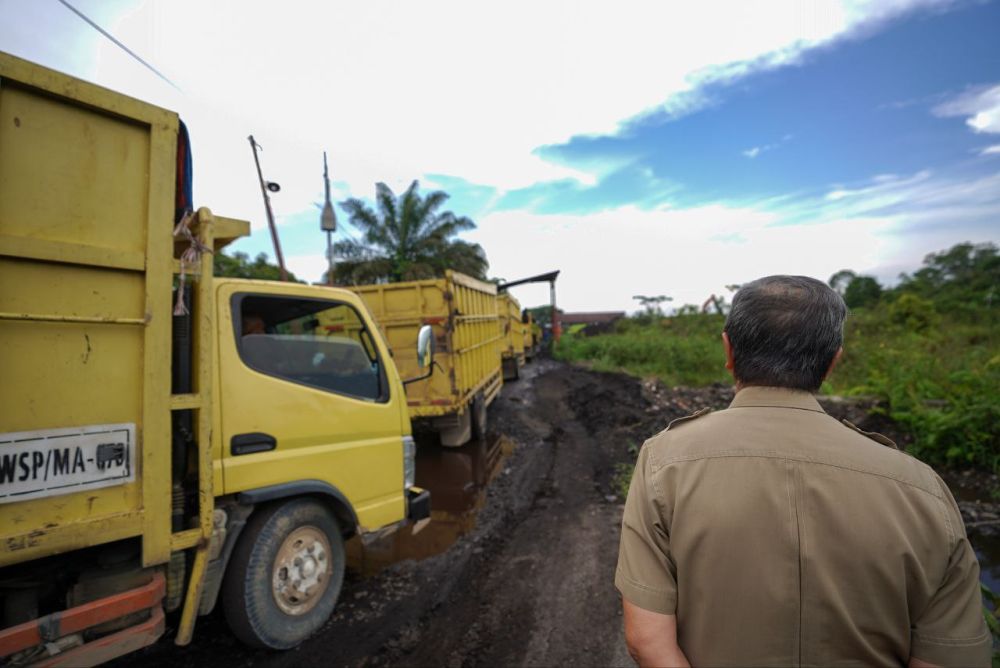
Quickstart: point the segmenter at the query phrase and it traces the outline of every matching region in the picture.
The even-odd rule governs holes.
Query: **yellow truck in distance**
[[[528,309],[524,309],[522,319],[525,327],[524,332],[524,346],[526,361],[531,361],[539,352],[541,344],[542,334],[542,330],[534,320],[532,313]]]
[[[413,486],[415,452],[403,383],[374,321],[359,296],[347,290],[283,283],[212,278],[212,253],[250,230],[247,222],[217,217],[205,208],[191,214],[188,134],[175,114],[0,52],[0,408],[0,664],[82,665],[99,663],[152,643],[165,631],[164,614],[180,610],[175,643],[190,642],[196,617],[221,603],[233,632],[249,645],[278,649],[294,647],[328,620],[344,578],[344,539],[429,515],[429,495]],[[327,332],[318,323],[327,318],[351,324],[351,336]],[[413,359],[430,354],[429,327],[415,355],[416,329],[408,350]]]
[[[507,292],[502,292],[497,298],[501,319],[500,323],[502,335],[502,367],[504,380],[516,380],[520,375],[520,369],[526,362],[525,340],[528,333],[528,327],[523,321],[521,309],[519,302]]]
[[[461,446],[475,436],[480,439],[486,433],[487,406],[497,397],[502,385],[501,358],[501,321],[495,285],[449,270],[444,278],[348,287],[362,298],[380,326],[394,355],[395,364],[404,378],[418,377],[421,372],[412,342],[421,327],[431,325],[435,344],[435,363],[427,377],[406,385],[410,416],[417,427],[424,427],[436,432],[444,446]]]

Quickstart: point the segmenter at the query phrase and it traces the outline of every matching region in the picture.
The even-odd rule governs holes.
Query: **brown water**
[[[1000,511],[997,500],[994,496],[997,482],[994,477],[983,474],[962,474],[947,472],[941,474],[966,516],[971,508],[978,516],[972,519],[984,520],[983,525],[975,526],[975,522],[967,527],[968,538],[975,550],[980,563],[981,581],[995,592],[1000,592],[1000,523],[993,519]]]
[[[431,518],[413,525],[405,525],[393,532],[377,537],[367,537],[364,542],[357,536],[346,543],[348,567],[366,575],[374,574],[393,563],[408,559],[421,559],[443,553],[462,536],[475,528],[478,513],[485,501],[488,484],[501,469],[503,461],[513,448],[513,443],[504,436],[495,436],[486,441],[474,440],[458,448],[440,446],[435,442],[418,441],[416,460],[416,485],[431,492]]]

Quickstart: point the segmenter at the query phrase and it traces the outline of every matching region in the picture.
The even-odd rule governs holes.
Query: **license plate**
[[[128,423],[0,434],[0,504],[72,493],[128,483],[134,480],[135,423]]]

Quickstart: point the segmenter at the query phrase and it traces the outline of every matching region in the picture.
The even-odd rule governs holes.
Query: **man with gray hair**
[[[846,307],[838,294],[820,281],[800,276],[769,276],[745,285],[736,295],[722,335],[727,367],[734,375],[737,393],[729,409],[707,415],[705,410],[675,421],[643,445],[626,502],[615,582],[623,597],[626,643],[639,665],[771,666],[828,665],[901,666],[990,666],[991,638],[984,622],[979,587],[979,567],[954,500],[944,483],[928,466],[899,451],[889,439],[830,418],[813,396],[841,355]]]

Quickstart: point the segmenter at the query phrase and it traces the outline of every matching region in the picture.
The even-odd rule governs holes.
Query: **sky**
[[[174,82],[168,85],[55,0],[0,0],[0,50],[176,111],[191,130],[196,205],[252,222],[253,234],[229,249],[274,256],[247,136],[256,137],[265,176],[283,187],[272,199],[287,265],[301,278],[316,282],[326,268],[326,239],[319,226],[323,151],[328,152],[334,198],[372,198],[378,180],[400,193],[415,179],[423,189],[450,193],[446,208],[477,222],[463,237],[485,247],[492,277],[511,280],[559,269],[558,302],[566,311],[637,310],[636,295],[668,295],[674,305],[703,303],[711,294],[728,295],[727,286],[771,274],[804,274],[824,280],[843,268],[874,276],[888,286],[919,267],[925,255],[962,242],[998,242],[1000,233],[1000,0],[821,0],[618,2],[287,2],[172,0],[68,0]],[[526,307],[548,303],[548,285],[529,285],[511,290]],[[337,239],[360,236],[339,207]]]

